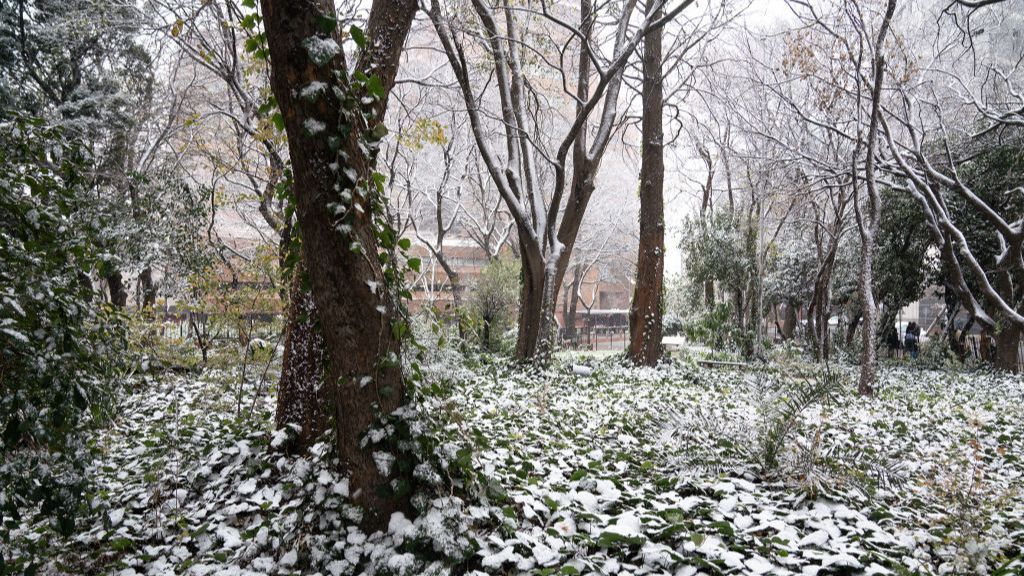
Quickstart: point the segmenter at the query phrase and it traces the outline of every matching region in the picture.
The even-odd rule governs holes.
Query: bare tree
[[[1020,370],[1019,346],[1024,327],[1024,295],[1019,287],[1024,276],[1024,221],[1010,199],[1021,195],[1024,182],[1003,180],[995,183],[1004,189],[983,192],[966,177],[985,149],[1003,146],[1018,148],[1024,121],[1024,100],[1019,89],[1021,69],[1020,48],[999,35],[1004,26],[1002,20],[1016,15],[1010,3],[992,2],[977,3],[959,2],[948,5],[942,12],[951,17],[953,27],[943,26],[935,41],[931,65],[898,86],[898,99],[885,108],[880,120],[889,154],[881,168],[889,177],[885,183],[914,197],[924,213],[926,222],[945,265],[947,285],[970,318],[967,322],[981,324],[984,333],[994,334],[996,366],[1009,370]],[[992,38],[987,56],[979,64],[975,45],[974,26],[987,27]],[[990,228],[980,234],[965,228],[973,218]],[[987,262],[985,245],[994,239],[997,249]]]
[[[632,28],[634,0],[616,6],[616,22],[607,34],[612,56],[606,57],[600,47],[605,38],[600,10],[609,8],[582,0],[579,7],[579,26],[568,23],[548,4],[516,6],[506,0],[494,5],[478,0],[471,4],[478,28],[458,27],[439,0],[432,3],[428,11],[459,86],[480,155],[490,177],[515,221],[523,269],[517,357],[545,363],[552,348],[555,331],[554,309],[578,231],[595,186],[595,179],[620,115],[617,108],[624,67],[644,36],[677,16],[693,0],[683,0],[669,9],[659,0],[664,16],[654,17],[655,11]],[[549,68],[576,109],[564,134],[550,151],[544,141],[549,129],[536,110],[547,97],[526,74],[522,53],[530,54],[531,61]],[[500,105],[496,129],[505,150],[502,157],[492,141],[482,93],[478,91],[477,67],[469,65],[469,50],[482,50],[493,66],[486,76],[492,76]],[[550,31],[548,47],[529,44],[536,27],[546,26]],[[575,86],[569,80],[574,74],[564,60],[571,53],[575,59]],[[547,192],[541,184],[542,173],[551,173],[551,184]],[[602,110],[596,126],[588,121],[599,105]],[[478,41],[467,47],[466,38]]]

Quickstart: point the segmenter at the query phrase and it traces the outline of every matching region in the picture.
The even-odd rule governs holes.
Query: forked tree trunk
[[[629,315],[630,341],[628,355],[633,362],[640,365],[655,366],[662,356],[662,306],[664,255],[664,201],[663,197],[664,177],[663,130],[662,35],[660,27],[644,37],[642,103],[643,108],[642,127],[642,154],[640,174],[640,203],[639,244],[636,281]],[[649,1],[648,10],[653,9],[657,4]],[[661,18],[660,10],[652,17]]]
[[[271,61],[271,86],[284,119],[293,171],[297,221],[304,246],[304,261],[318,314],[328,362],[327,381],[336,387],[334,410],[338,458],[349,477],[353,499],[364,507],[363,525],[368,528],[385,527],[392,512],[408,509],[408,463],[400,461],[389,469],[378,468],[373,453],[385,448],[361,442],[370,428],[404,403],[405,393],[400,364],[401,344],[391,326],[402,317],[383,276],[369,195],[377,193],[371,184],[365,196],[355,189],[371,178],[376,158],[363,147],[362,136],[380,122],[387,105],[384,97],[365,110],[352,109],[368,94],[357,92],[350,82],[340,34],[333,24],[337,21],[333,3],[327,0],[261,0]],[[393,85],[399,58],[418,4],[411,0],[374,0],[366,32],[368,43],[358,68],[378,77],[385,96]],[[327,90],[313,90],[314,97],[299,97],[300,89],[325,85]],[[332,207],[348,207],[342,228]],[[369,113],[369,126],[362,123],[363,112]]]

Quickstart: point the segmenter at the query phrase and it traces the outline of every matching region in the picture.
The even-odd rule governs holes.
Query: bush
[[[72,533],[77,509],[81,506],[89,451],[83,442],[82,429],[103,414],[101,407],[111,406],[112,382],[123,358],[125,340],[122,320],[96,298],[89,276],[104,256],[96,252],[92,223],[81,218],[78,204],[91,191],[83,170],[86,160],[75,145],[64,140],[61,133],[36,120],[17,119],[0,126],[0,377],[0,454],[4,458],[0,470],[0,510],[4,526],[0,534],[6,542],[9,529],[28,515],[49,518],[61,534]]]
[[[520,267],[519,260],[508,258],[497,258],[489,263],[481,272],[472,288],[470,295],[470,308],[471,322],[478,330],[481,347],[485,350],[494,352],[508,349],[510,340],[514,346],[515,333],[513,329],[518,308]]]
[[[684,328],[683,321],[679,316],[674,313],[670,312],[663,317],[663,334],[666,336],[674,336],[682,333]]]

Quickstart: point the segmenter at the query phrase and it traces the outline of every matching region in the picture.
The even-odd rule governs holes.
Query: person
[[[900,347],[899,336],[898,331],[895,324],[891,324],[886,335],[885,340],[889,358],[895,358]]]
[[[916,359],[918,355],[920,334],[920,328],[916,322],[910,322],[906,329],[904,340],[904,345],[905,349],[912,359]]]

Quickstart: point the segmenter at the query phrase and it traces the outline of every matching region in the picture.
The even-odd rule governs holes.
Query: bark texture
[[[860,271],[860,287],[861,307],[863,318],[861,364],[858,391],[860,395],[872,395],[877,378],[877,306],[873,291],[875,235],[879,226],[881,205],[881,200],[877,188],[875,176],[875,157],[881,101],[881,92],[884,75],[884,58],[881,52],[895,8],[896,0],[888,0],[886,11],[879,29],[873,60],[873,83],[871,89],[871,106],[867,144],[865,175],[868,197],[867,218],[857,218],[862,242],[862,255]]]
[[[363,182],[372,175],[373,159],[360,146],[360,135],[381,121],[387,100],[381,98],[369,112],[369,125],[364,124],[360,114],[345,113],[346,106],[340,98],[360,98],[350,82],[339,32],[324,25],[336,21],[333,3],[327,0],[261,0],[271,60],[271,85],[285,122],[293,168],[297,221],[303,242],[304,258],[328,359],[327,381],[335,387],[334,412],[338,455],[349,478],[354,499],[365,508],[363,524],[370,529],[384,527],[393,511],[408,509],[408,496],[399,490],[403,479],[385,475],[375,464],[372,445],[364,449],[360,441],[380,415],[388,415],[404,403],[404,388],[400,366],[400,342],[392,333],[392,322],[399,318],[399,308],[386,289],[368,198],[354,193],[352,202],[363,208],[354,211],[348,231],[337,228],[330,204],[343,201],[337,189],[354,190],[353,176]],[[374,0],[366,30],[368,46],[356,67],[378,77],[387,95],[393,85],[398,63],[417,5],[413,0]],[[322,84],[328,87],[315,98],[301,98],[298,94],[303,87]],[[399,464],[391,468],[397,472],[408,468]]]
[[[664,260],[664,182],[663,127],[662,36],[660,27],[644,37],[642,103],[642,156],[641,163],[639,241],[636,282],[629,315],[630,341],[628,355],[635,364],[655,366],[662,356],[662,303]],[[654,14],[654,18],[661,18],[660,10]],[[658,4],[651,2],[648,9],[652,9]]]
[[[325,379],[325,355],[323,339],[317,325],[316,307],[311,293],[303,288],[301,279],[302,271],[298,269],[294,272],[290,292],[291,296],[287,322],[286,345],[283,357],[281,376],[278,389],[275,426],[280,429],[293,425],[298,427],[294,440],[285,446],[285,450],[294,453],[304,452],[322,435],[328,430],[334,395],[333,387],[327,386]]]

